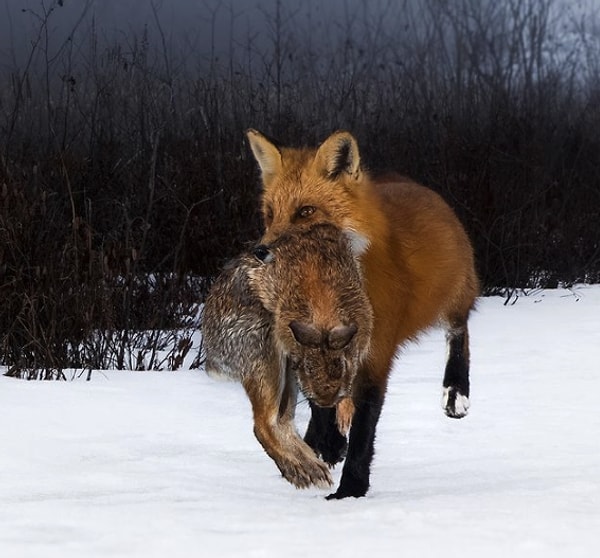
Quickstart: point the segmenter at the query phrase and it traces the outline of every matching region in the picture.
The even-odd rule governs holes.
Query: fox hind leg
[[[469,345],[469,335],[466,317],[464,320],[455,321],[446,333],[447,353],[447,359],[443,383],[443,390],[442,407],[447,416],[453,418],[462,418],[467,415],[470,404],[469,399],[470,389],[469,370],[470,366]]]

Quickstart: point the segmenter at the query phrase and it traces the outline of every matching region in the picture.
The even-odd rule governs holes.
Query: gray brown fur
[[[346,430],[352,417],[348,412],[353,382],[358,369],[368,354],[373,323],[372,309],[362,284],[360,269],[347,236],[334,226],[321,224],[299,233],[282,236],[269,247],[269,255],[262,261],[252,253],[245,253],[225,269],[213,286],[205,304],[202,325],[207,372],[212,375],[222,375],[242,382],[253,408],[255,434],[267,453],[276,463],[285,478],[298,487],[327,486],[332,482],[328,467],[300,437],[295,429],[294,418],[298,384],[309,399],[322,406],[337,406],[344,411],[340,421]]]

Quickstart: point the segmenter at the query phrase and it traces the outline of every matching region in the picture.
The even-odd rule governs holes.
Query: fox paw
[[[326,496],[326,500],[339,500],[352,497],[357,498],[364,497],[367,493],[369,486],[368,478],[364,478],[354,477],[350,474],[346,474],[342,476],[341,482],[336,492],[333,493]]]
[[[442,401],[442,407],[446,415],[451,418],[462,418],[467,416],[470,405],[469,398],[461,393],[455,386],[444,387]]]

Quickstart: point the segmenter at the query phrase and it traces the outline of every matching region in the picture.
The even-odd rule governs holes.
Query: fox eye
[[[313,206],[302,206],[297,212],[297,216],[301,218],[307,218],[314,214],[316,210],[317,209]]]

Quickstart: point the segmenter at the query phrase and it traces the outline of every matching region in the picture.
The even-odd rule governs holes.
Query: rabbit
[[[202,324],[203,347],[206,355],[205,368],[210,376],[224,376],[242,383],[252,405],[255,435],[267,453],[275,462],[284,478],[300,489],[310,486],[327,487],[333,483],[328,466],[335,465],[324,456],[325,462],[319,459],[319,440],[311,438],[311,424],[304,441],[298,433],[294,421],[298,386],[312,405],[337,408],[338,444],[345,444],[345,435],[350,427],[354,408],[352,400],[353,382],[359,368],[368,355],[373,324],[373,311],[363,286],[358,257],[362,248],[360,240],[332,225],[319,224],[300,232],[283,235],[270,245],[259,245],[228,264],[213,285],[204,305]]]

